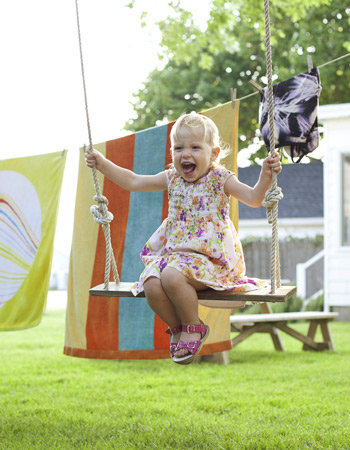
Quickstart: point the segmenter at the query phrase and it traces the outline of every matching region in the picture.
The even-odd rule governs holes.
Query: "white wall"
[[[324,134],[327,146],[327,150],[324,162],[324,199],[325,240],[325,309],[327,310],[332,306],[343,306],[350,307],[350,246],[342,246],[341,228],[342,220],[342,158],[344,154],[350,154],[350,104],[345,104],[341,105],[328,105],[320,108],[319,120],[325,125]]]

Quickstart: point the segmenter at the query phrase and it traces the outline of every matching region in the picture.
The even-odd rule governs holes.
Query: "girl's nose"
[[[182,154],[183,157],[185,157],[189,155],[190,155],[191,151],[189,147],[184,147]]]

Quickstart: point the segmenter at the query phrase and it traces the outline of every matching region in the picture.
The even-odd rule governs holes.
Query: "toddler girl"
[[[102,174],[123,188],[130,191],[147,191],[168,190],[169,202],[169,215],[146,243],[141,253],[145,268],[132,290],[135,295],[144,290],[149,306],[169,326],[170,342],[170,354],[174,362],[181,364],[189,364],[199,352],[209,333],[209,327],[200,320],[198,314],[198,291],[210,288],[217,290],[245,291],[260,288],[261,281],[245,277],[245,267],[241,244],[229,215],[229,200],[231,195],[253,208],[261,206],[266,191],[272,186],[272,169],[278,174],[281,170],[281,164],[277,152],[264,159],[259,179],[254,187],[241,183],[235,174],[218,164],[220,150],[218,129],[212,120],[203,115],[192,113],[181,116],[175,123],[171,131],[172,168],[154,175],[140,175],[116,165],[107,159],[98,151],[89,149],[86,153],[86,162],[89,167],[95,166]]]

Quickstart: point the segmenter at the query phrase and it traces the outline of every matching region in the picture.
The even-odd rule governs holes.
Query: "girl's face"
[[[194,182],[206,175],[209,171],[212,163],[216,158],[218,149],[213,149],[209,143],[204,140],[203,131],[199,128],[192,128],[185,126],[181,126],[177,132],[172,148],[173,162],[175,168],[182,178],[190,182]]]

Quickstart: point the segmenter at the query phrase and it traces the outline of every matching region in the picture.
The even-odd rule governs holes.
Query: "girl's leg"
[[[149,277],[144,283],[144,289],[147,301],[152,310],[159,316],[161,320],[167,324],[170,329],[181,324],[181,320],[177,314],[173,304],[165,293],[163,288],[159,279],[155,277]],[[180,337],[180,333],[176,333],[178,334],[171,336],[170,343],[177,343]]]
[[[207,289],[207,286],[195,280],[192,280],[186,277],[177,270],[170,267],[166,267],[161,274],[161,283],[165,293],[174,305],[177,314],[180,320],[182,325],[200,324],[198,312],[198,300],[197,291]],[[192,333],[182,332],[180,339],[186,342],[196,340],[200,340],[201,336],[200,333]],[[175,353],[176,357],[184,356],[189,352],[185,349],[181,349]]]

